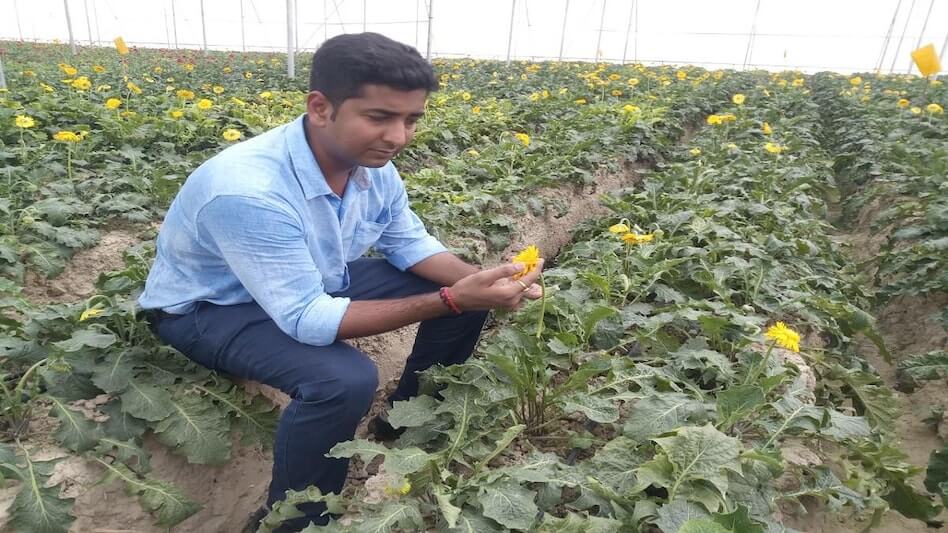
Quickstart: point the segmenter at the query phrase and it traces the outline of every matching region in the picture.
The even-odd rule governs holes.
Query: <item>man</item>
[[[418,394],[418,372],[433,365],[463,363],[473,351],[489,309],[518,309],[523,298],[539,299],[542,290],[534,282],[541,271],[521,272],[521,266],[510,264],[482,271],[446,251],[410,209],[403,184],[390,160],[411,140],[429,93],[438,89],[433,70],[415,49],[374,33],[338,36],[325,42],[313,57],[306,111],[300,118],[221,152],[194,170],[171,205],[157,240],[157,255],[139,302],[159,337],[201,365],[233,376],[259,381],[282,390],[292,398],[278,425],[268,506],[283,498],[286,490],[316,486],[325,493],[342,491],[349,461],[324,457],[334,444],[350,439],[371,404],[379,382],[374,362],[342,339],[374,335],[420,321],[419,333],[390,403]],[[394,438],[394,431],[383,418],[372,421],[377,438]],[[307,520],[325,524],[321,506],[307,507]],[[371,246],[383,254],[385,259],[360,258]]]

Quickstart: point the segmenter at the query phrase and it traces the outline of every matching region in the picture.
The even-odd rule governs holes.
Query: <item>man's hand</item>
[[[463,311],[496,309],[500,308],[514,310],[519,308],[523,297],[536,299],[542,296],[542,290],[535,282],[542,271],[543,263],[542,258],[536,269],[518,280],[511,277],[523,270],[523,264],[507,264],[486,270],[464,277],[450,288],[458,307]]]

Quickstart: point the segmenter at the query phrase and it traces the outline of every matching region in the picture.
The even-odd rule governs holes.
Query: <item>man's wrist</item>
[[[445,306],[447,306],[450,311],[457,315],[462,314],[461,310],[457,304],[455,299],[449,287],[445,286],[439,290],[439,295],[441,299]]]

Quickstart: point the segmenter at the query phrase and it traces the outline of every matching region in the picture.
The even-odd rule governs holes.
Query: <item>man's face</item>
[[[308,104],[309,120],[320,128],[322,141],[336,158],[350,164],[376,168],[386,165],[414,136],[416,124],[423,114],[427,95],[427,90],[402,91],[383,85],[367,84],[362,87],[360,95],[346,100],[338,107],[334,108],[324,97],[314,98],[312,92]]]

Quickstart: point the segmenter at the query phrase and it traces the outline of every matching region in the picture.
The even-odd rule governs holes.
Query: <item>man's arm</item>
[[[443,286],[450,286],[466,276],[479,272],[479,268],[469,264],[449,252],[441,252],[427,258],[412,266],[408,270],[418,276]]]

